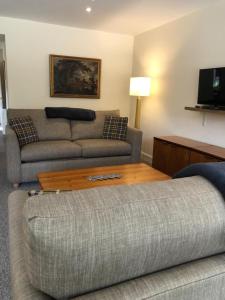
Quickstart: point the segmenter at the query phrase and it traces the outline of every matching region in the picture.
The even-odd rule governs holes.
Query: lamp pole
[[[141,98],[142,97],[138,96],[136,102],[136,108],[135,123],[135,128],[140,129],[140,125],[141,113]]]
[[[133,96],[137,96],[136,105],[135,124],[135,128],[140,129],[141,113],[141,96],[148,96],[150,95],[151,79],[148,77],[131,77],[130,82],[130,95]]]

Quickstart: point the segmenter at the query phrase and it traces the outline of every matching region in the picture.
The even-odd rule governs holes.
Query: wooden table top
[[[80,169],[67,170],[58,172],[51,172],[39,173],[38,177],[41,187],[44,191],[63,190],[76,190],[92,188],[102,186],[116,185],[125,184],[132,184],[151,181],[158,181],[167,180],[171,178],[163,173],[153,168],[146,164],[142,163],[136,164],[131,164],[111,166],[90,168]],[[119,174],[123,177],[120,178],[97,181],[93,182],[88,180],[88,177],[98,175],[112,174],[114,173]]]

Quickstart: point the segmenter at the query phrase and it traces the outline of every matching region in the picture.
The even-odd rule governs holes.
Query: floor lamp
[[[149,96],[150,94],[151,83],[151,79],[148,77],[132,77],[130,80],[130,95],[133,96],[137,96],[136,108],[135,123],[135,128],[141,129],[140,128],[141,110],[141,96]]]

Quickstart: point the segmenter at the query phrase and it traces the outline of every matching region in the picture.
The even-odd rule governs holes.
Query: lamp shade
[[[148,77],[132,77],[130,80],[130,95],[133,96],[149,96],[150,94],[151,83],[151,79]]]

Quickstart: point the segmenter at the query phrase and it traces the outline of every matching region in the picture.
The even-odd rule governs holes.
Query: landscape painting
[[[60,97],[83,98],[89,98],[100,99],[100,88],[101,66],[101,60],[97,59],[77,57],[66,56],[56,55],[50,55],[50,93],[51,97]]]

